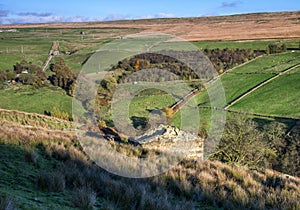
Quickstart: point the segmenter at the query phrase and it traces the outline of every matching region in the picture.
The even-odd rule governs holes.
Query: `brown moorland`
[[[162,33],[173,34],[189,41],[212,40],[251,40],[266,39],[289,38],[300,38],[300,11],[296,11],[294,12],[260,13],[245,14],[226,16],[207,17],[187,18],[173,18],[153,19],[131,20],[100,22],[78,23],[62,23],[40,24],[12,25],[2,25],[1,28],[126,28],[132,28],[141,29],[143,33],[159,32]]]

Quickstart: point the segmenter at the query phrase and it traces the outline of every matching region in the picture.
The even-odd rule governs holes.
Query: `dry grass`
[[[73,205],[83,209],[91,209],[95,206],[96,198],[101,198],[105,201],[101,207],[108,209],[193,209],[197,204],[206,205],[228,209],[300,209],[300,179],[282,174],[271,170],[257,171],[239,167],[226,165],[220,162],[213,162],[209,161],[201,162],[190,160],[183,161],[172,169],[162,175],[146,179],[131,179],[118,177],[106,172],[90,161],[76,144],[74,134],[63,132],[54,132],[43,130],[34,130],[27,128],[18,127],[12,124],[0,126],[0,135],[1,143],[23,145],[28,162],[37,162],[44,156],[35,157],[36,149],[29,149],[42,145],[47,159],[52,158],[60,163],[47,171],[41,171],[36,179],[40,190],[54,192],[63,192],[70,189],[74,194]],[[118,149],[129,155],[142,155],[129,145],[120,149],[121,145],[118,145]],[[44,137],[40,141],[39,136]]]
[[[188,185],[184,187],[191,189],[189,193],[194,195],[192,197],[199,197],[200,201],[204,201],[212,203],[220,207],[230,208],[249,209],[253,208],[258,209],[270,208],[281,209],[300,209],[300,179],[295,177],[287,177],[277,172],[267,170],[263,173],[232,166],[225,165],[219,162],[205,162],[203,163],[197,163],[193,171],[186,167],[186,163],[176,168],[172,171],[168,172],[168,176],[172,178],[172,182],[162,184],[168,186],[168,184],[179,185],[176,181],[176,174],[185,176],[185,180],[192,180],[193,186]]]
[[[67,131],[51,130],[38,127],[33,127],[21,126],[17,123],[11,122],[6,122],[0,121],[0,141],[1,143],[16,144],[28,145],[28,144],[32,145],[36,145],[40,143],[44,143],[46,145],[47,143],[64,142],[64,144],[75,144],[76,142],[76,138],[77,138],[74,132]]]
[[[58,130],[65,129],[70,129],[73,127],[71,122],[57,118],[39,114],[34,113],[30,113],[13,110],[10,110],[0,109],[0,122],[4,123],[7,122],[12,122],[17,123],[22,126],[37,127],[48,129],[60,129]]]

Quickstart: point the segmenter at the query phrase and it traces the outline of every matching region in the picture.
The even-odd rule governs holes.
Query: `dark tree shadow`
[[[133,117],[129,118],[132,120],[132,124],[135,129],[142,130],[147,130],[147,129],[149,126],[148,119],[144,117],[131,116]]]

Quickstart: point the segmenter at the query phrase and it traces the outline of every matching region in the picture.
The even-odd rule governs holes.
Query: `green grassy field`
[[[252,61],[225,74],[221,78],[222,85],[224,89],[226,104],[228,104],[249,90],[275,75],[270,73],[279,72],[297,63],[300,53],[286,53],[284,54],[280,54],[265,56],[256,60]],[[286,76],[272,82],[267,90],[263,88],[258,90],[254,96],[249,96],[239,103],[232,107],[232,110],[239,110],[247,112],[251,112],[257,114],[274,114],[287,117],[294,117],[300,113],[296,103],[291,101],[295,101],[297,102],[299,95],[296,90],[300,86],[296,84],[299,78],[291,75],[289,78]],[[140,97],[134,98],[130,105],[130,117],[134,116],[142,118],[147,118],[149,115],[149,110],[158,109],[172,104],[175,102],[169,94],[160,94],[147,97]],[[209,87],[210,97],[209,96],[208,91],[203,91],[195,97],[196,105],[207,107],[212,105],[221,108],[225,106],[222,102],[220,92],[220,84],[215,83]],[[200,118],[200,125],[205,124],[208,129],[211,124],[211,110],[204,108],[199,108]],[[177,112],[172,119],[172,124],[178,127],[181,127],[181,112]],[[243,73],[254,72],[254,69],[265,69],[265,72],[261,73],[247,74],[240,74]],[[275,95],[273,96],[269,94],[272,89],[276,89]],[[275,98],[283,98],[283,101],[270,99],[275,97]],[[288,92],[291,96],[288,99],[284,99]],[[189,103],[185,105],[188,107],[196,106]],[[290,73],[299,71],[298,67]],[[189,116],[191,120],[195,116]],[[252,99],[247,101],[248,97]]]
[[[89,54],[101,48],[106,43],[111,41],[120,34],[124,34],[138,32],[136,29],[108,28],[88,29],[51,29],[37,28],[33,29],[18,29],[18,32],[14,33],[0,33],[0,70],[12,69],[12,65],[24,59],[25,60],[30,61],[38,65],[42,66],[46,60],[52,45],[53,41],[59,41],[60,52],[77,51],[77,53],[68,57],[62,53],[61,54],[65,59],[67,64],[75,71],[81,70],[82,64],[86,59]],[[81,35],[82,30],[86,34]]]
[[[275,115],[280,116],[293,117],[300,118],[300,91],[300,77],[299,73],[294,75],[284,75],[274,80],[268,84],[255,91],[234,105],[229,109],[236,110],[240,110],[260,114]]]
[[[35,64],[41,66],[44,64],[48,56],[46,55],[35,55],[17,54],[0,54],[0,70],[4,71],[7,70],[13,70],[13,66],[17,63],[19,63],[23,60],[34,63]]]
[[[250,89],[254,87],[258,84],[264,81],[272,76],[271,74],[256,74],[250,75],[230,74],[226,74],[221,77],[221,80],[225,93],[226,102],[229,103],[236,98]],[[197,102],[202,106],[210,106],[210,101],[213,100],[219,100],[214,98],[210,99],[209,95],[207,91],[204,91],[197,95],[196,98]],[[209,87],[212,93],[217,92],[219,91],[217,86],[213,84],[213,85]]]
[[[10,87],[5,89],[1,89],[0,92],[1,97],[0,104],[0,108],[12,110],[16,110],[34,113],[44,114],[45,111],[51,111],[53,107],[57,107],[61,111],[67,112],[72,117],[72,98],[66,95],[65,91],[59,88],[54,87],[50,89],[46,87],[37,88],[29,86],[20,86],[16,89],[14,85]]]
[[[192,42],[192,43],[201,49],[214,49],[218,48],[223,49],[227,48],[232,49],[238,49],[236,48],[243,49],[264,50],[266,50],[267,46],[272,43],[273,43],[279,40],[269,40],[265,41],[263,40],[261,41],[210,41]],[[287,46],[287,48],[299,48],[299,40],[284,40],[284,44],[285,42]]]
[[[299,74],[300,72],[300,67],[298,67],[288,72],[288,74]]]
[[[300,55],[299,51],[294,53],[274,54],[273,55],[265,56],[258,58],[251,62],[237,68],[236,68],[230,72],[234,73],[268,73],[279,72],[285,69],[298,63],[300,63]]]
[[[175,103],[175,101],[171,95],[167,94],[163,94],[159,95],[153,95],[141,97],[136,97],[131,101],[129,109],[130,110],[129,115],[131,116],[135,116],[139,117],[148,116],[152,109],[153,110],[160,109],[171,104]]]

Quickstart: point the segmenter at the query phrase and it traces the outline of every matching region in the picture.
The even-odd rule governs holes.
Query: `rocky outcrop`
[[[148,131],[142,135],[135,138],[129,138],[130,142],[141,145],[144,149],[157,150],[177,155],[181,155],[187,158],[202,158],[203,154],[203,140],[196,135],[179,129],[173,126],[165,125],[161,125],[156,128]]]

